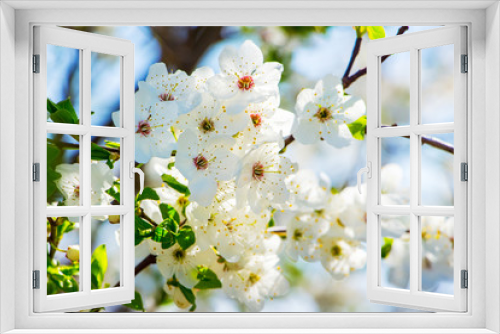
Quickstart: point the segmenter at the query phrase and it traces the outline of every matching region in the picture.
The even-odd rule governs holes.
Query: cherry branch
[[[156,263],[156,258],[157,256],[150,254],[145,258],[136,266],[134,272],[136,277],[140,272],[141,272],[152,264]],[[115,287],[119,287],[120,285],[120,281],[118,281],[115,285]]]
[[[349,76],[352,65],[355,61],[355,60],[358,55],[362,40],[358,37],[356,40],[355,46],[352,52],[348,67],[342,79],[343,86],[345,90],[353,83],[361,77],[366,75],[367,71],[366,67],[357,71],[351,76]],[[401,35],[405,33],[409,28],[408,26],[403,26],[398,29],[397,35]],[[381,57],[381,62],[383,62],[391,55],[385,55]]]

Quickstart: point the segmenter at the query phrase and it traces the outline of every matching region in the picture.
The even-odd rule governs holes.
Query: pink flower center
[[[144,120],[139,122],[138,127],[136,133],[138,133],[145,137],[149,135],[152,131],[152,129],[148,120]]]
[[[258,127],[262,125],[262,118],[260,114],[250,114],[250,117],[252,121],[252,123],[254,127]]]
[[[174,101],[175,99],[175,98],[172,94],[168,93],[163,93],[158,96],[161,102],[162,101]]]
[[[80,187],[78,184],[74,189],[74,196],[78,198],[80,197]]]
[[[194,158],[193,157],[193,162],[197,170],[204,170],[208,168],[208,161],[204,156],[200,155],[199,155]]]
[[[244,76],[238,79],[238,88],[242,90],[249,90],[254,87],[255,84],[253,78],[250,76]]]
[[[262,181],[262,180],[264,177],[264,167],[262,163],[258,162],[254,164],[252,168],[252,176],[254,180],[258,181]]]

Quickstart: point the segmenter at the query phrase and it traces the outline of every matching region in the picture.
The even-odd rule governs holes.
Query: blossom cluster
[[[266,300],[285,294],[290,287],[280,268],[282,254],[294,261],[320,262],[335,280],[345,279],[354,270],[363,268],[366,262],[366,200],[354,187],[335,189],[326,175],[303,169],[287,157],[284,137],[307,145],[323,141],[337,148],[347,147],[354,139],[348,126],[367,113],[362,99],[346,94],[339,79],[329,74],[317,83],[313,89],[303,89],[298,95],[294,112],[281,109],[279,86],[283,66],[275,62],[265,62],[261,51],[252,41],[246,41],[238,49],[228,45],[221,53],[219,59],[220,74],[207,67],[199,68],[189,75],[183,71],[169,72],[163,63],[152,64],[145,81],[139,82],[135,100],[135,161],[142,165],[151,194],[137,197],[136,213],[145,224],[136,245],[146,239],[151,254],[155,256],[158,269],[166,280],[164,289],[180,308],[195,308],[195,293],[200,289],[220,288],[231,298],[236,299],[250,311],[261,311]],[[106,162],[94,161],[92,165],[92,205],[110,204],[114,198],[109,193],[116,179]],[[76,205],[79,200],[79,164],[61,164],[55,170],[63,176],[55,183],[63,195],[66,205]],[[433,246],[429,243],[429,261],[444,261],[432,255]],[[120,118],[117,111],[112,116],[117,126]],[[383,194],[393,202],[399,200],[397,196]],[[429,227],[429,235],[436,232]],[[276,220],[282,225],[274,226]]]

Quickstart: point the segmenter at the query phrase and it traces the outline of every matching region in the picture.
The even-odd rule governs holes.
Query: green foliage
[[[112,153],[105,148],[98,145],[99,144],[91,143],[91,159],[94,160],[102,161],[106,161],[106,163],[112,170],[114,167],[114,162],[118,160],[119,156],[120,155],[114,154]]]
[[[112,196],[117,203],[118,204],[120,204],[120,182],[115,180],[112,186],[112,187],[107,190],[106,189],[106,193]]]
[[[222,284],[215,273],[213,271],[206,267],[199,267],[198,272],[197,278],[200,282],[195,285],[195,288],[200,289],[214,289],[221,288]]]
[[[162,219],[165,220],[170,219],[174,221],[178,224],[180,224],[180,218],[179,214],[175,209],[175,208],[170,205],[165,203],[161,203],[159,206],[160,212],[161,210]]]
[[[384,244],[381,248],[381,258],[386,258],[389,254],[392,248],[393,240],[393,238],[385,237],[384,238]]]
[[[106,245],[104,244],[97,247],[94,251],[91,258],[91,285],[92,289],[99,289],[103,288],[104,277],[107,270],[108,264],[107,254],[106,249]]]
[[[335,195],[340,193],[340,190],[339,189],[335,187],[331,187],[330,190],[331,194]]]
[[[365,114],[355,121],[347,125],[353,137],[358,140],[364,140],[366,132],[367,119]]]
[[[172,176],[167,174],[163,174],[162,176],[162,180],[170,187],[180,193],[184,194],[185,196],[189,196],[190,194],[189,188],[185,185],[179,182]]]
[[[50,199],[52,195],[56,192],[57,188],[55,182],[57,179],[61,178],[61,174],[55,171],[55,167],[58,162],[61,155],[61,150],[57,146],[53,144],[47,143],[47,199]]]
[[[179,231],[177,238],[177,241],[181,248],[185,250],[187,249],[194,244],[196,240],[195,238],[195,234],[191,227],[192,226],[183,226]]]
[[[175,165],[175,162],[172,162],[168,164],[167,167],[170,171]]]
[[[134,310],[145,312],[145,310],[142,297],[140,293],[137,291],[135,291],[135,296],[134,300],[131,301],[131,303],[125,304],[122,305],[128,307]]]
[[[79,119],[71,103],[70,98],[56,103],[47,98],[47,111],[49,112],[49,116],[52,121],[56,123],[79,124]]]
[[[156,191],[149,187],[146,187],[141,194],[138,195],[137,200],[137,201],[148,200],[160,200],[160,198],[156,192]]]
[[[79,274],[79,263],[75,263],[71,265],[60,266],[57,262],[53,261],[49,261],[47,268],[47,295],[62,293],[75,292],[79,291],[78,283],[74,277]]]
[[[385,38],[385,30],[383,26],[355,26],[354,29],[356,30],[356,34],[358,38],[360,38],[366,33],[371,40],[379,39],[380,38]]]
[[[140,244],[144,239],[149,238],[152,236],[153,232],[153,226],[147,222],[147,221],[136,215],[135,216],[135,244],[136,246]]]

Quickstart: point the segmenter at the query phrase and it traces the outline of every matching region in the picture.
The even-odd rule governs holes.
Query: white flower
[[[243,156],[256,146],[266,143],[278,143],[280,148],[284,147],[283,135],[280,131],[276,131],[283,125],[276,119],[272,118],[277,113],[279,102],[279,98],[270,97],[267,101],[259,103],[251,103],[245,109],[244,113],[238,114],[244,116],[246,120],[246,127],[235,136],[237,141],[234,152],[240,156]]]
[[[285,178],[294,172],[295,166],[290,162],[288,158],[279,155],[280,148],[277,143],[264,144],[250,152],[243,158],[237,179],[237,190],[236,194],[239,207],[247,204],[256,212],[260,212],[264,209],[272,205],[279,206],[283,206],[288,199],[290,194],[285,183]]]
[[[231,115],[226,112],[226,107],[224,103],[215,99],[209,94],[205,93],[201,104],[197,107],[188,113],[179,117],[175,123],[177,128],[184,130],[190,129],[195,130],[200,137],[206,139],[215,136],[231,136],[244,129],[249,122],[248,117],[242,113],[235,115]]]
[[[218,138],[212,138],[205,142],[201,142],[196,134],[191,130],[187,130],[179,136],[178,147],[178,152],[176,156],[176,166],[188,181],[191,194],[190,200],[195,201],[204,206],[209,206],[217,192],[217,181],[227,181],[233,177],[236,166],[238,162],[238,158],[227,149],[234,144],[234,139],[222,137]]]
[[[366,226],[367,222],[366,207],[366,193],[367,191],[366,184],[362,184],[362,194],[359,194],[357,187],[347,187],[340,192],[340,196],[342,197],[344,204],[344,209],[339,214],[339,218],[343,225],[344,225],[354,232],[355,238],[362,241],[366,240]]]
[[[55,171],[61,174],[61,178],[55,181],[57,187],[63,195],[65,200],[64,202],[66,206],[77,206],[81,205],[80,200],[80,167],[78,163],[73,164],[61,164],[55,167]],[[108,195],[105,191],[112,187],[115,178],[111,169],[104,162],[95,162],[91,164],[91,205],[109,205],[113,199],[110,195]]]
[[[352,240],[347,238],[327,235],[322,237],[319,239],[321,250],[321,262],[323,266],[331,275],[335,280],[341,280],[349,276],[350,272],[353,270],[363,268],[366,262],[366,252],[362,247],[360,241]]]
[[[174,105],[180,114],[188,112],[198,105],[201,101],[200,93],[196,89],[202,82],[206,80],[205,76],[210,74],[206,71],[198,70],[197,77],[193,76],[189,76],[183,71],[179,70],[174,73],[169,74],[166,65],[163,63],[152,64],[145,82],[155,89],[155,102],[160,102],[165,105],[163,109],[168,110]]]
[[[161,249],[161,244],[158,243],[157,249],[158,249],[156,262],[159,270],[167,280],[171,278],[175,275],[176,279],[184,286],[188,288],[193,288],[199,281],[197,277],[198,269],[198,265],[209,266],[215,259],[215,255],[212,250],[201,251],[196,245],[192,246],[186,250],[184,250],[177,244],[167,249]]]
[[[308,219],[304,216],[297,216],[290,220],[287,225],[287,237],[285,250],[287,255],[294,261],[297,261],[300,255],[305,260],[311,262],[319,260],[319,252],[320,248],[317,239],[318,236],[312,231],[311,224],[309,224]]]
[[[153,100],[154,92],[153,88],[143,82],[139,82],[139,89],[135,96],[135,160],[139,163],[147,163],[153,156],[157,157],[168,158],[176,147],[175,138],[172,127],[178,115],[178,109],[176,104],[168,105]],[[120,122],[119,118],[120,116],[119,112],[114,112],[112,115],[114,123],[118,126]]]
[[[297,118],[292,132],[295,138],[303,144],[313,144],[318,142],[323,137],[329,144],[339,148],[346,146],[351,142],[352,136],[347,125],[362,116],[367,111],[364,102],[360,99],[356,97],[344,95],[343,87],[340,79],[331,75],[328,75],[317,83],[314,89],[304,89],[298,95],[295,109],[296,109]]]
[[[245,252],[244,256],[236,263],[231,263],[225,262],[218,273],[221,280],[224,292],[231,298],[236,299],[242,303],[252,312],[257,312],[262,310],[264,303],[267,299],[277,297],[285,294],[289,288],[289,284],[282,274],[278,266],[279,258],[276,254],[280,243],[279,237],[275,236],[275,238],[265,239],[261,245],[261,252],[249,251]]]
[[[323,173],[318,177],[313,170],[305,169],[300,169],[297,173],[290,175],[286,180],[287,186],[292,194],[291,201],[293,204],[293,209],[303,212],[312,212],[312,211],[324,208],[330,193],[330,181],[327,175]]]
[[[263,237],[268,223],[271,216],[268,210],[262,212],[258,214],[254,213],[248,206],[238,209],[234,199],[231,199],[222,203],[218,203],[216,209],[212,211],[208,219],[195,219],[192,224],[196,227],[196,239],[202,249],[208,245],[214,246],[220,254],[223,257],[229,262],[234,262],[238,261],[245,250],[255,246],[259,239]],[[194,213],[196,214],[196,208]]]
[[[279,95],[278,85],[283,69],[281,64],[273,62],[263,63],[263,56],[261,50],[252,42],[247,40],[237,49],[231,46],[227,46],[221,53],[219,59],[219,64],[221,69],[221,73],[209,79],[207,83],[209,90],[217,99],[228,100],[227,111],[230,114],[236,114],[242,112],[247,107],[249,103],[256,103],[265,101],[268,97]]]

